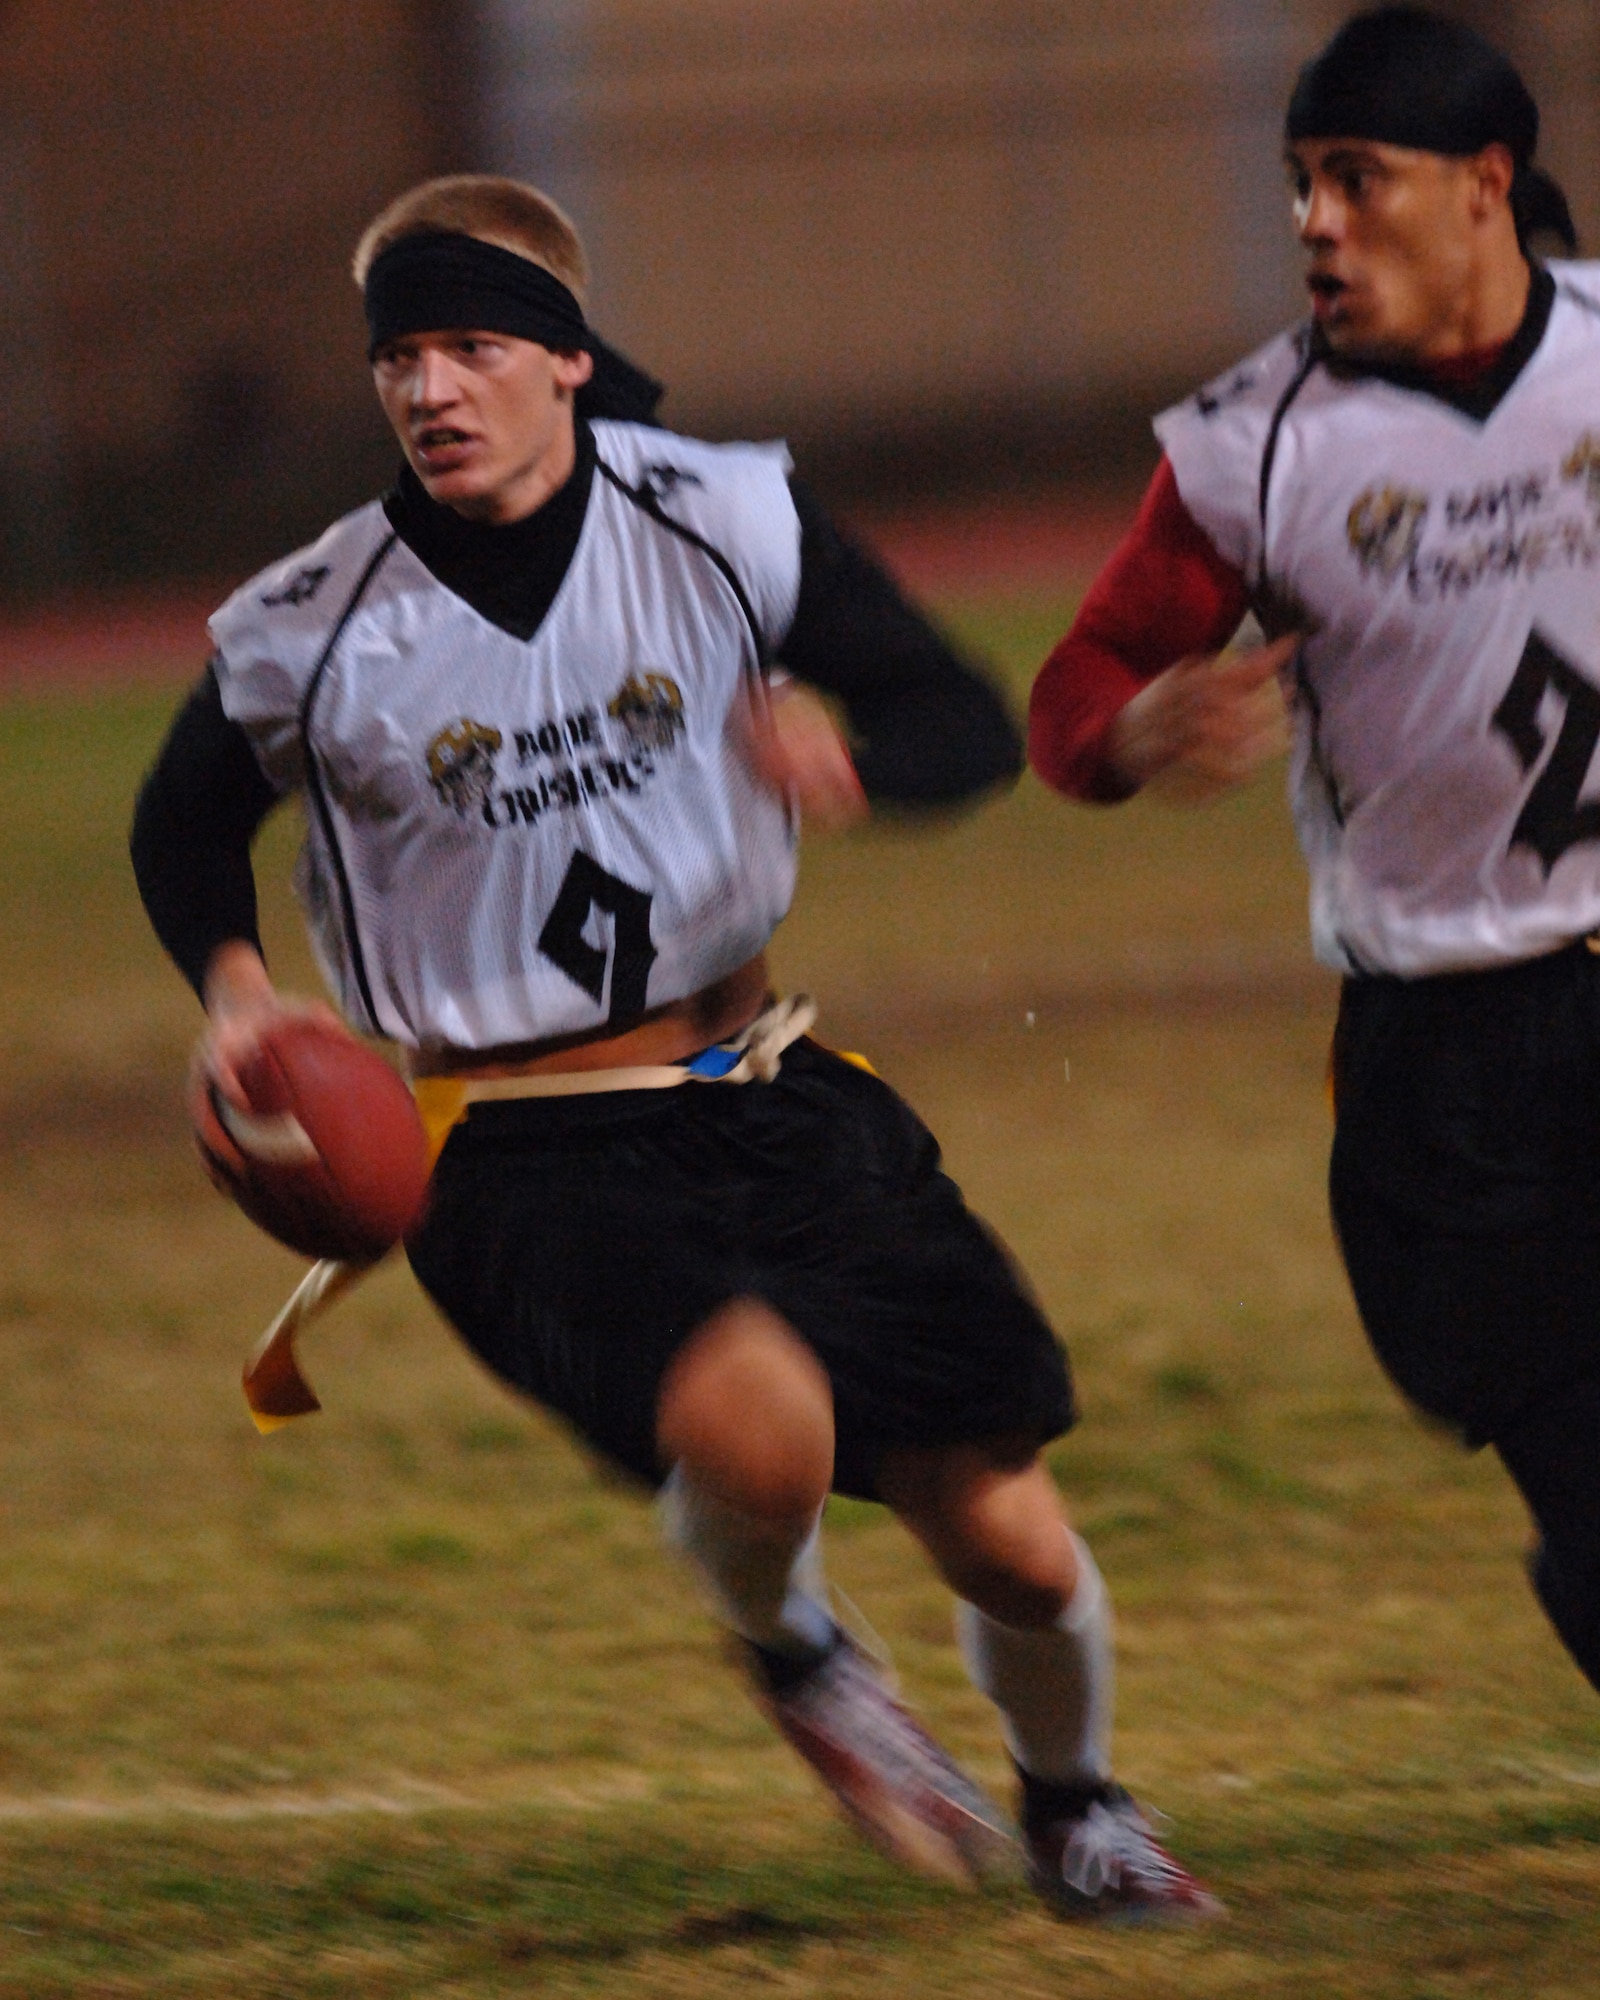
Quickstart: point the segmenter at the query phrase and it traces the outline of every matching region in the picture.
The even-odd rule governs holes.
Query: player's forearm
[[[218,845],[197,839],[191,829],[165,809],[163,799],[142,791],[129,845],[140,896],[156,936],[195,992],[204,999],[207,970],[219,948],[233,941],[242,941],[260,951],[256,895],[248,841]]]
[[[915,694],[902,702],[848,704],[852,723],[861,738],[855,761],[864,790],[873,802],[913,808],[957,805],[997,787],[1014,783],[1025,767],[1021,736],[995,690],[955,661],[926,662]]]
[[[1117,768],[1108,744],[1120,714],[1145,684],[1143,678],[1124,660],[1074,627],[1051,653],[1034,684],[1029,705],[1028,760],[1037,775],[1053,789],[1088,803],[1115,803],[1131,795],[1138,786]]]
[[[1048,658],[1033,688],[1029,717],[1029,760],[1040,777],[1054,788],[1078,799],[1106,803],[1129,797],[1148,774],[1137,759],[1127,759],[1125,712],[1144,689],[1178,662],[1216,652],[1232,635],[1248,605],[1245,579],[1221,558],[1185,509],[1170,465],[1163,458],[1130,530],[1088,592],[1073,626]]]
[[[225,940],[213,949],[207,961],[201,987],[201,998],[208,1014],[215,1020],[258,1012],[277,1004],[277,996],[257,942],[242,937]]]
[[[237,941],[260,953],[256,895],[250,852],[254,832],[276,799],[241,731],[223,715],[214,677],[208,675],[180,711],[137,800],[129,848],[140,896],[157,936],[189,983],[204,999],[208,969],[220,948]]]

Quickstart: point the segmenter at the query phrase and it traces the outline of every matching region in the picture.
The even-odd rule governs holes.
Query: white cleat
[[[1079,1918],[1173,1923],[1206,1921],[1224,1915],[1224,1906],[1159,1844],[1138,1805],[1122,1787],[1108,1782],[1086,1801],[1082,1810],[1025,1833],[1030,1881],[1043,1899],[1062,1915]]]
[[[762,1704],[794,1749],[813,1768],[860,1831],[884,1853],[919,1874],[966,1885],[1018,1870],[1018,1847],[1004,1815],[895,1698],[860,1648],[842,1632],[832,1652],[790,1686],[761,1689]]]

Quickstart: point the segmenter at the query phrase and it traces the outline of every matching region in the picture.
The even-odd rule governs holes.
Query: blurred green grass
[[[1324,1218],[1322,1069],[1333,993],[1305,960],[1303,894],[1275,775],[1203,814],[1069,809],[1034,786],[930,835],[890,827],[812,851],[778,957],[784,980],[819,992],[827,1035],[864,1048],[942,1134],[952,1168],[1017,1249],[1074,1353],[1086,1421],[1053,1457],[1120,1607],[1122,1773],[1177,1819],[1171,1841],[1230,1901],[1230,1922],[1194,1937],[1087,1933],[1054,1925],[1017,1892],[964,1900],[896,1877],[855,1844],[755,1714],[638,1499],[598,1476],[551,1423],[505,1398],[452,1343],[400,1267],[386,1268],[305,1343],[325,1414],[260,1441],[236,1387],[241,1356],[299,1270],[202,1185],[181,1125],[178,1079],[197,1010],[144,931],[121,851],[129,800],[171,699],[128,691],[1,706],[0,903],[4,908],[0,1400],[0,1996],[258,1995],[867,1993],[1420,1996],[1588,1994],[1600,1935],[1600,1782],[1591,1699],[1539,1622],[1518,1571],[1523,1522],[1497,1474],[1416,1428],[1378,1376],[1356,1330]],[[879,1509],[834,1509],[831,1568],[893,1645],[911,1695],[986,1778],[1005,1781],[992,1719],[958,1670],[943,1590]],[[1040,600],[949,611],[1022,685],[1066,608]],[[291,984],[310,980],[282,883],[293,827],[263,840],[268,949]]]
[[[1019,1015],[1064,995],[1116,998],[1137,990],[1308,982],[1303,887],[1276,772],[1252,789],[1192,814],[1142,800],[1118,809],[1069,808],[1028,775],[1007,798],[975,816],[934,823],[875,824],[857,838],[806,854],[799,903],[777,940],[776,961],[792,983],[813,985],[832,1015],[866,1010],[875,1021],[897,1012],[1013,1008]],[[944,613],[953,633],[998,668],[1017,711],[1022,711],[1033,672],[1067,622],[1070,600],[1026,595],[1000,604],[955,602]]]

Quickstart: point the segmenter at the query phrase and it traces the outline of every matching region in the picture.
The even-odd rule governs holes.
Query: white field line
[[[647,1801],[658,1788],[644,1773],[629,1772],[587,1785],[553,1786],[479,1797],[423,1780],[398,1777],[394,1791],[353,1790],[322,1794],[274,1790],[224,1797],[177,1790],[114,1798],[55,1795],[24,1798],[0,1796],[0,1829],[10,1825],[77,1822],[122,1823],[180,1819],[229,1823],[366,1816],[411,1817],[429,1813],[480,1814],[522,1809],[599,1812]],[[1528,1761],[1499,1758],[1493,1766],[1514,1778],[1520,1791],[1530,1788],[1552,1792],[1600,1789],[1600,1764],[1573,1768],[1550,1758]],[[763,1775],[760,1795],[770,1802],[774,1787],[788,1794],[811,1791],[797,1771],[787,1778]],[[1256,1789],[1258,1781],[1227,1772],[1214,1775],[1211,1782],[1222,1789]],[[725,1799],[729,1787],[718,1783],[711,1788]]]
[[[589,1786],[556,1786],[504,1796],[476,1797],[420,1780],[402,1780],[394,1791],[356,1790],[319,1794],[300,1792],[261,1792],[225,1797],[176,1790],[123,1798],[103,1798],[61,1795],[21,1798],[0,1796],[0,1826],[46,1822],[123,1822],[173,1818],[220,1822],[243,1822],[278,1819],[319,1819],[366,1815],[407,1817],[427,1813],[484,1813],[526,1807],[597,1812],[644,1799],[654,1787],[640,1774],[631,1774]]]

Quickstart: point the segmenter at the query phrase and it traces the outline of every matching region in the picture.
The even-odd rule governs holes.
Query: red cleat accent
[[[1151,1922],[1198,1922],[1224,1915],[1224,1906],[1158,1844],[1143,1813],[1123,1787],[1108,1783],[1081,1814],[1054,1822],[1025,1836],[1030,1879],[1041,1896],[1059,1913],[1068,1917]]]
[[[780,1731],[817,1774],[864,1836],[890,1857],[920,1874],[969,1885],[984,1878],[1017,1871],[1017,1845],[1003,1814],[894,1697],[858,1647],[843,1634],[831,1653],[794,1685],[781,1691],[762,1689],[761,1702]]]

